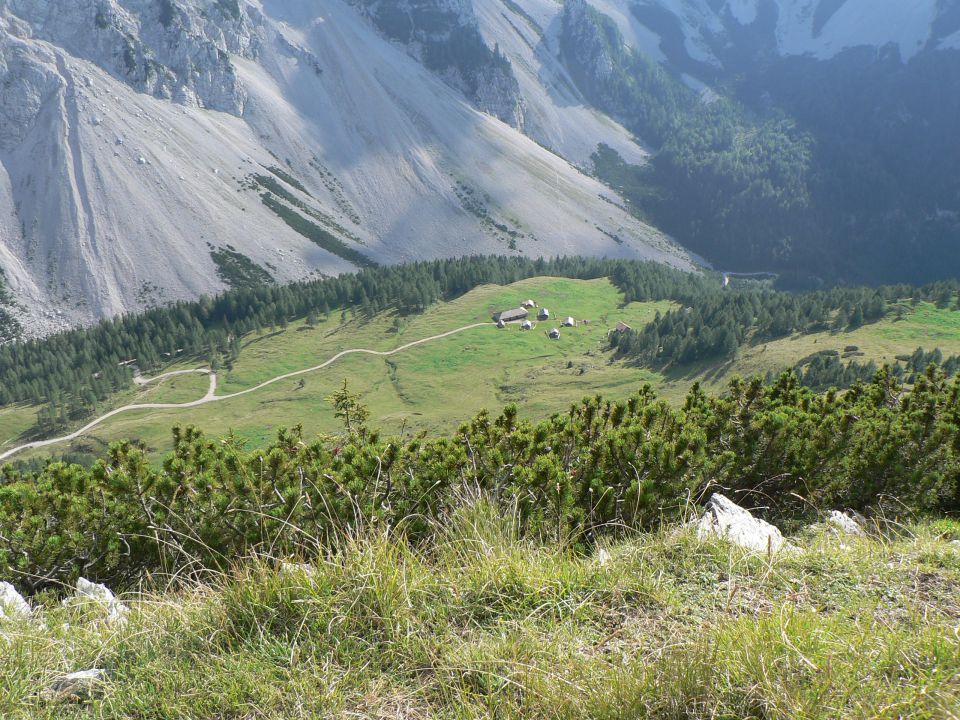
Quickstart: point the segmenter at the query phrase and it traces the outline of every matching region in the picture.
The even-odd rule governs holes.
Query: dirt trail
[[[211,383],[206,394],[200,399],[184,403],[147,403],[126,405],[102,415],[71,434],[46,440],[36,441],[12,448],[0,454],[0,462],[24,450],[44,447],[74,440],[109,419],[126,412],[148,409],[180,409],[191,408],[231,399],[252,393],[276,383],[326,368],[340,359],[351,354],[364,354],[383,357],[394,355],[410,348],[454,335],[462,332],[480,327],[493,327],[491,323],[483,322],[469,325],[436,335],[414,341],[388,351],[379,351],[360,348],[348,349],[340,352],[318,365],[278,376],[250,388],[226,395],[216,395],[218,384],[217,374],[208,369],[193,369],[169,372],[148,379],[140,378],[134,381],[139,385],[145,385],[173,376],[197,373],[209,375]]]

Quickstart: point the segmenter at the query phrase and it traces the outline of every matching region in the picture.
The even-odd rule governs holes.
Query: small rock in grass
[[[82,577],[78,579],[74,597],[64,601],[68,604],[71,599],[77,599],[95,602],[106,610],[108,615],[107,623],[121,623],[126,621],[126,616],[129,611],[105,585],[94,583]]]
[[[105,670],[95,668],[62,675],[54,680],[41,694],[46,699],[51,700],[58,699],[76,701],[87,700],[92,694],[103,682],[106,678]]]
[[[845,512],[834,510],[829,513],[826,522],[831,528],[845,534],[861,536],[865,534],[863,528],[864,518],[857,513]]]
[[[702,539],[712,536],[723,537],[739,547],[758,552],[777,551],[787,544],[778,528],[763,520],[756,518],[748,511],[719,493],[715,493],[707,502],[705,513],[697,523],[697,537]]]
[[[29,604],[23,597],[9,582],[0,582],[0,619],[7,617],[19,619],[30,619],[32,612]]]
[[[303,575],[309,578],[316,576],[316,571],[314,567],[305,563],[285,562],[280,563],[280,572],[287,575]]]

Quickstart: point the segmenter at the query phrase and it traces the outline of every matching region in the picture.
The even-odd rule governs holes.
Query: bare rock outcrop
[[[73,596],[64,601],[67,604],[90,602],[97,604],[107,613],[107,624],[124,623],[129,610],[105,585],[94,583],[84,578],[79,578]]]
[[[764,520],[755,517],[748,511],[721,494],[715,493],[708,501],[703,515],[696,524],[698,538],[721,537],[740,547],[757,552],[776,552],[788,546],[779,529]]]
[[[836,532],[847,535],[860,536],[864,536],[864,525],[865,519],[857,513],[846,511],[833,510],[827,515],[826,522],[829,527]]]
[[[5,618],[24,619],[31,618],[32,612],[30,605],[10,583],[6,582],[0,582],[0,620]]]

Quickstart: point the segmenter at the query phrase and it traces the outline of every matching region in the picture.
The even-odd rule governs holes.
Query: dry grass
[[[952,718],[960,703],[960,546],[951,543],[960,525],[948,520],[901,527],[894,535],[859,538],[840,537],[820,527],[791,538],[800,550],[772,557],[746,554],[719,541],[700,543],[685,529],[624,538],[587,553],[518,537],[510,514],[481,502],[464,505],[423,547],[413,548],[393,533],[373,531],[343,540],[323,558],[299,570],[262,557],[239,563],[233,573],[198,584],[175,583],[167,590],[129,594],[130,620],[123,626],[108,626],[94,608],[62,608],[51,597],[31,624],[4,623],[0,629],[0,716],[7,718],[662,718]],[[95,666],[108,670],[109,681],[86,703],[44,700],[39,693],[59,673]]]

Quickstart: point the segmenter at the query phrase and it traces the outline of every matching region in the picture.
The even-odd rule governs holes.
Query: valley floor
[[[171,449],[170,427],[178,423],[194,423],[213,436],[231,432],[259,447],[271,441],[277,427],[302,423],[307,437],[339,429],[327,398],[347,379],[370,409],[373,424],[388,433],[415,432],[449,433],[483,408],[495,409],[513,401],[526,417],[542,417],[565,410],[585,396],[625,397],[647,382],[671,402],[681,402],[693,382],[700,381],[711,392],[723,392],[730,377],[783,371],[814,352],[857,346],[861,362],[893,363],[897,355],[911,353],[919,346],[942,349],[945,355],[960,353],[960,313],[926,304],[906,304],[900,320],[894,315],[856,330],[799,335],[742,347],[733,361],[686,366],[682,371],[662,373],[613,361],[607,337],[620,320],[638,329],[671,307],[669,302],[624,303],[621,293],[608,281],[536,277],[508,286],[482,286],[451,302],[436,304],[421,315],[402,317],[387,312],[366,320],[351,312],[335,312],[311,326],[303,321],[244,337],[242,353],[232,369],[219,372],[218,396],[240,393],[275,377],[313,367],[345,350],[358,347],[384,352],[473,323],[489,322],[491,313],[533,298],[551,311],[552,319],[526,334],[513,325],[504,330],[482,327],[386,357],[347,356],[330,367],[235,398],[187,409],[144,409],[118,416],[69,443],[16,455],[18,459],[45,458],[66,453],[101,454],[112,440],[136,439],[158,458]],[[202,375],[181,375],[121,393],[101,405],[98,415],[128,404],[188,403],[203,397],[210,382]],[[29,440],[39,407],[20,405],[0,409],[0,454]],[[590,322],[562,330],[560,341],[550,341],[545,333],[568,315]],[[164,370],[194,369],[204,363],[194,358]],[[87,423],[82,420],[66,430],[70,433]]]
[[[578,554],[551,539],[519,540],[510,513],[474,500],[456,511],[424,546],[413,548],[395,533],[372,530],[340,541],[322,560],[309,565],[283,564],[265,557],[238,562],[234,572],[195,583],[154,578],[153,590],[123,596],[128,621],[110,623],[98,607],[64,607],[52,597],[27,621],[0,620],[0,716],[7,718],[645,718],[956,718],[960,698],[960,524],[947,520],[875,527],[866,537],[842,535],[818,525],[792,535],[793,552],[749,554],[720,540],[701,541],[687,528],[622,538]],[[92,668],[106,671],[90,694],[69,700],[41,692],[63,673]]]

